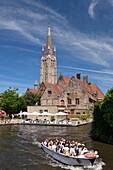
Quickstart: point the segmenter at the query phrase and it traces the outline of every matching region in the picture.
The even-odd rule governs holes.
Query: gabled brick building
[[[104,98],[104,94],[102,92],[97,86],[96,84],[92,84],[88,82],[88,76],[84,76],[82,80],[81,78],[81,74],[79,73],[76,74],[76,77],[72,76],[71,78],[64,76],[61,73],[56,84],[56,49],[55,47],[52,53],[52,43],[50,30],[50,26],[48,26],[48,33],[46,45],[46,50],[45,52],[43,47],[42,50],[42,54],[40,70],[40,85],[38,89],[38,91],[36,88],[36,82],[35,85],[35,91],[34,91],[30,89],[29,90],[34,93],[37,92],[42,94],[41,101],[41,106],[34,106],[36,107],[29,106],[28,108],[28,112],[38,111],[39,112],[47,111],[50,112],[55,113],[59,111],[76,114],[82,114],[93,111],[94,103],[100,101]]]

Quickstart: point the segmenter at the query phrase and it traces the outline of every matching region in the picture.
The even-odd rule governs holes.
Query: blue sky
[[[47,33],[47,28],[49,23],[51,27],[52,41],[53,48],[55,46],[57,50],[57,79],[61,71],[63,75],[70,77],[74,75],[78,72],[82,73],[81,74],[81,78],[87,74],[89,78],[89,82],[96,84],[101,89],[104,94],[113,86],[113,0],[4,0],[6,1],[0,0],[0,69],[0,94],[9,88],[9,87],[14,88],[14,87],[19,88],[19,93],[20,95],[25,92],[28,87],[33,88],[35,80],[40,81],[40,70],[41,48],[46,45]]]

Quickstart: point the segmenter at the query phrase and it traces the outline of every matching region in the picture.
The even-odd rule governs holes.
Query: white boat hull
[[[53,151],[44,145],[42,143],[42,147],[43,151],[50,155],[52,156],[50,157],[52,157],[56,160],[64,164],[75,166],[89,166],[93,165],[93,164],[96,159],[97,158],[87,158],[83,156],[75,156],[77,157],[68,156],[64,154],[56,152]]]

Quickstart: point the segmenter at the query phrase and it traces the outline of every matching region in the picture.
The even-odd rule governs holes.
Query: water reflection
[[[93,170],[101,170],[99,169],[112,170],[113,168],[112,158],[113,147],[112,145],[108,145],[101,143],[92,141],[89,135],[90,131],[90,125],[77,127],[62,127],[48,126],[26,125],[6,125],[4,126],[0,126],[0,153],[2,153],[0,157],[0,166],[2,170],[7,170],[5,169],[12,170],[45,170],[43,169],[50,170],[59,170],[63,169],[78,170],[88,169]],[[43,141],[46,138],[54,138],[57,136],[62,137],[68,139],[77,141],[85,143],[88,148],[92,148],[93,147],[94,149],[99,151],[99,153],[103,159],[99,164],[94,166],[95,167],[80,167],[66,166],[54,160],[49,156],[42,151],[39,146],[39,142]],[[106,162],[106,166],[102,166],[105,164],[102,162]]]

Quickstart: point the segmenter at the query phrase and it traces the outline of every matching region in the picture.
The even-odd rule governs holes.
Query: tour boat
[[[41,146],[42,150],[46,153],[50,155],[51,157],[60,162],[67,165],[76,166],[89,166],[93,165],[96,160],[96,159],[100,156],[94,153],[88,153],[84,155],[74,156],[68,156],[62,153],[56,152],[54,152],[54,151],[50,149],[42,143]]]

